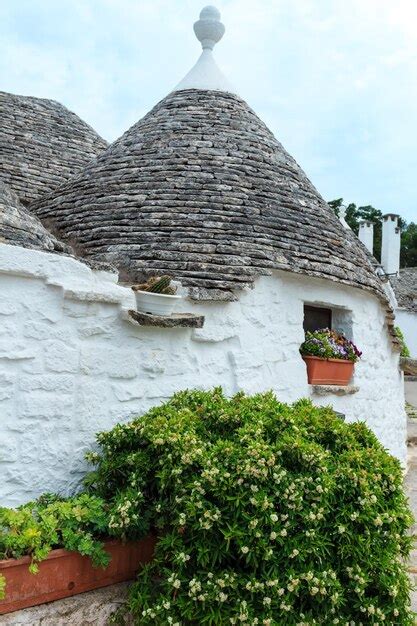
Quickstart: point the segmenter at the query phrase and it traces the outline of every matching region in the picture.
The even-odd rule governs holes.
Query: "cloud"
[[[325,198],[344,196],[346,200],[364,204],[371,203],[385,211],[401,211],[409,220],[417,218],[417,187],[414,183],[417,160],[415,145],[417,121],[417,45],[414,32],[417,15],[417,5],[407,0],[349,0],[263,0],[257,3],[247,0],[222,0],[219,4],[227,34],[215,50],[218,63],[246,99],[300,163]],[[112,140],[118,136],[171,90],[193,65],[200,51],[192,31],[192,25],[204,3],[191,0],[57,0],[3,0],[0,4],[0,87],[7,91],[57,99],[76,112],[106,138]]]

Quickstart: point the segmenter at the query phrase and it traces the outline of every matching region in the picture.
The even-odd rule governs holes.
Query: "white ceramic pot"
[[[164,315],[166,316],[172,314],[178,302],[182,297],[178,295],[170,295],[148,292],[138,290],[140,291],[135,291],[136,305],[138,311],[158,315]]]

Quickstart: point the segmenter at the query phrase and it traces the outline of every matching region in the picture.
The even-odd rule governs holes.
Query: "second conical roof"
[[[126,278],[134,282],[151,273],[169,273],[191,288],[226,292],[253,282],[256,276],[280,269],[321,277],[360,287],[381,291],[381,285],[360,245],[341,224],[298,165],[246,103],[237,96],[221,91],[189,89],[173,92],[67,184],[33,208],[40,217],[52,220],[64,239],[75,243],[84,255],[114,263]]]

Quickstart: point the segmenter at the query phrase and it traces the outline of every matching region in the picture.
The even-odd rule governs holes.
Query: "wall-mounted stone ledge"
[[[64,298],[66,299],[87,302],[104,302],[110,304],[119,304],[121,300],[120,294],[112,294],[108,291],[104,292],[76,290],[66,289],[64,292]]]
[[[133,310],[128,310],[124,316],[124,319],[136,325],[142,326],[166,328],[176,328],[180,327],[189,328],[202,328],[204,324],[204,316],[181,312],[172,314],[168,316],[164,316],[154,315]]]
[[[359,391],[359,387],[352,385],[345,386],[331,385],[310,385],[313,394],[322,396],[327,395],[333,395],[342,396],[355,394]]]
[[[410,375],[417,375],[417,359],[406,357],[400,357],[400,369]]]

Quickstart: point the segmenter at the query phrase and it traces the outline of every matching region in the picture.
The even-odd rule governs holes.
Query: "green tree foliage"
[[[368,220],[374,222],[374,245],[373,254],[378,261],[381,261],[382,232],[382,219],[383,213],[371,205],[359,206],[353,203],[344,206],[343,198],[339,198],[333,200],[328,203],[338,217],[342,204],[346,209],[346,214],[345,219],[354,232],[358,235],[359,229],[359,221]],[[400,217],[399,223],[401,230],[401,242],[400,267],[417,267],[417,225],[413,222],[408,224],[404,219]]]
[[[395,326],[394,331],[396,335],[399,340],[401,348],[400,356],[403,357],[410,357],[410,352],[405,340],[403,333],[400,328],[401,327]]]
[[[401,238],[401,252],[400,259],[401,267],[417,267],[417,224],[412,222],[403,230]]]
[[[405,565],[412,541],[406,532],[413,520],[402,487],[403,476],[399,462],[388,454],[372,432],[362,423],[344,424],[329,407],[314,407],[308,399],[289,405],[279,402],[271,392],[248,397],[242,393],[226,398],[220,388],[209,391],[184,391],[137,419],[98,436],[99,453],[88,458],[97,465],[86,481],[91,491],[111,504],[110,525],[114,534],[133,537],[152,528],[158,532],[155,560],[143,569],[131,590],[126,610],[139,626],[215,626],[239,624],[277,626],[351,624],[398,624],[412,626],[415,622],[409,607],[409,581]],[[123,624],[123,609],[119,617]]]

